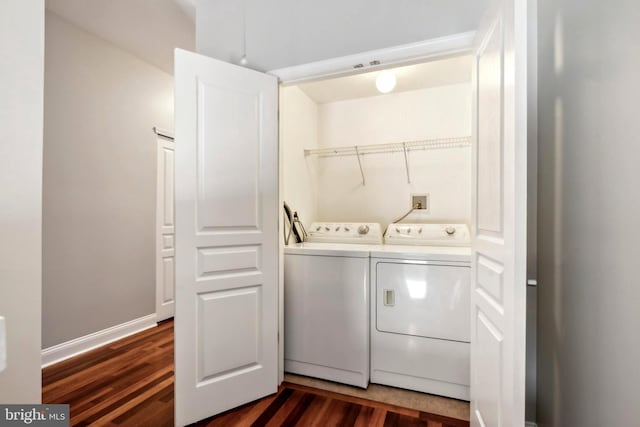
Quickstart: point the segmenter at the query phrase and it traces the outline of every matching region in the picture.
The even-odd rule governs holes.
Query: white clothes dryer
[[[432,224],[393,224],[388,227],[383,248],[371,250],[371,382],[388,385],[465,400],[469,400],[470,366],[470,261],[469,232],[466,225]]]
[[[284,271],[285,371],[367,388],[369,381],[369,318],[369,256],[372,244],[380,244],[383,239],[380,224],[364,223],[313,223],[309,229],[309,241],[285,247]]]

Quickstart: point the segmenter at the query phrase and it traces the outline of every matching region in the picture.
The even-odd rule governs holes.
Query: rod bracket
[[[359,168],[361,174],[362,180],[362,185],[365,186],[365,177],[364,175],[360,157],[361,155],[359,151],[358,146],[355,146],[355,150]]]
[[[411,184],[409,167],[408,160],[408,155],[407,151],[406,142],[403,142],[402,145],[404,153],[405,166],[406,170],[407,178],[407,183]]]

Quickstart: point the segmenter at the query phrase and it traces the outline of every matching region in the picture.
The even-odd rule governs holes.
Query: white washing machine
[[[469,401],[470,362],[470,243],[468,227],[463,224],[390,224],[385,235],[385,247],[370,252],[371,261],[371,382],[420,391]]]
[[[382,241],[381,225],[372,223],[313,223],[309,229],[308,242],[285,247],[284,271],[285,371],[367,388],[369,380],[369,318],[369,256],[372,245],[379,245]]]

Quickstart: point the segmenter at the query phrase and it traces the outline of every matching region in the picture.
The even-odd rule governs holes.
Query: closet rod
[[[363,145],[357,145],[357,149],[353,146],[333,147],[317,149],[305,149],[305,156],[315,155],[319,157],[361,156],[368,154],[374,154],[400,152],[419,150],[437,149],[441,149],[463,147],[469,147],[471,144],[471,136],[462,137],[435,139],[418,140],[394,143]]]
[[[172,132],[153,126],[155,127],[152,128],[154,132],[155,133],[160,136],[174,140],[174,137]]]

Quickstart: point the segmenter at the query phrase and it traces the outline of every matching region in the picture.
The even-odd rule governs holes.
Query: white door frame
[[[317,80],[362,73],[398,66],[431,61],[453,56],[473,53],[476,31],[471,31],[428,40],[345,56],[270,71],[266,73],[278,77],[280,84],[285,86],[312,80]],[[284,331],[284,243],[280,238],[279,261],[279,331]],[[279,342],[279,353],[278,357],[279,365],[278,380],[280,384],[284,379],[284,340],[281,335]],[[282,167],[279,169],[279,206],[283,206],[283,182]],[[282,147],[279,140],[279,163],[283,166]],[[284,224],[280,219],[278,233],[282,236]]]
[[[155,254],[156,272],[155,278],[156,288],[156,321],[162,321],[174,316],[175,274],[175,223],[173,196],[174,188],[174,161],[172,155],[166,155],[169,149],[173,155],[174,145],[174,137],[172,132],[154,126],[153,130],[157,136],[156,207],[156,219],[155,230],[156,250]],[[167,195],[171,200],[171,205],[167,206]],[[169,214],[170,219],[166,220]]]
[[[324,79],[379,70],[400,65],[406,65],[434,60],[444,57],[472,53],[476,34],[475,30],[408,44],[401,45],[340,57],[268,71],[267,73],[278,77],[281,84],[288,85],[311,80]]]
[[[266,73],[278,77],[280,85],[289,85],[307,81],[356,74],[378,70],[400,65],[406,65],[440,59],[451,56],[468,54],[472,54],[476,35],[475,31],[470,31],[433,39],[345,56],[273,70]],[[279,330],[284,331],[284,318],[283,301],[284,289],[283,274],[284,244],[280,242],[279,265]],[[279,340],[279,382],[283,382],[284,370],[284,339]],[[283,179],[281,166],[279,173],[279,206],[283,205]],[[154,127],[154,131],[158,134],[173,138],[173,133]],[[279,162],[283,165],[282,147],[280,147]],[[373,60],[379,62],[372,65]],[[354,67],[362,63],[362,67]],[[282,228],[278,231],[282,236]],[[283,227],[282,221],[278,223]]]
[[[473,54],[476,33],[472,31],[419,42],[376,50],[290,67],[268,71],[267,73],[278,77],[280,84],[285,86],[302,82],[356,74],[389,68],[395,66],[432,61],[456,55]],[[279,283],[278,287],[279,297],[279,331],[284,331],[284,289],[283,276],[284,244],[280,238],[279,263]],[[279,363],[278,382],[282,382],[284,378],[284,341],[282,336],[279,341],[278,365]],[[279,170],[279,206],[282,206],[282,166]],[[278,234],[281,235],[283,225],[280,220]],[[280,164],[282,165],[282,147],[280,147]]]

